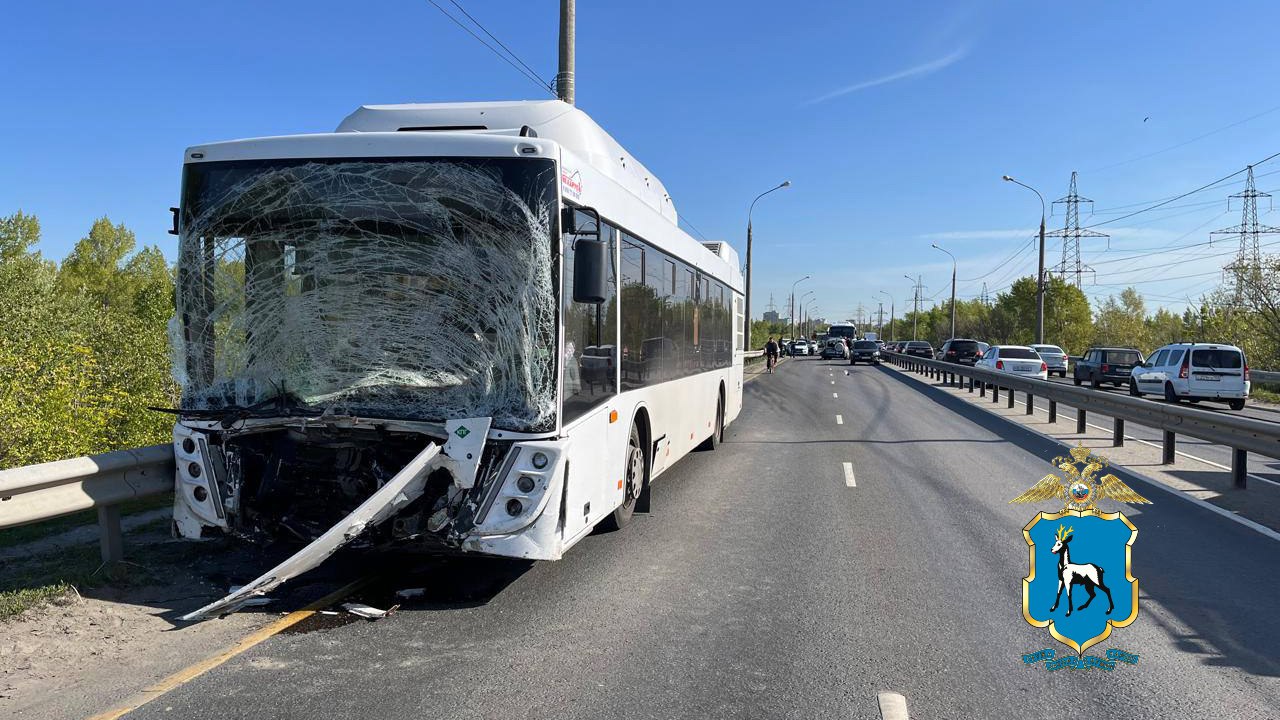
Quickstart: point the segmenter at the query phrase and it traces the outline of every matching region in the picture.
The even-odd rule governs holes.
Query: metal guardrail
[[[46,520],[94,508],[98,511],[102,557],[105,562],[117,562],[123,558],[119,505],[125,501],[173,492],[174,483],[174,457],[172,445],[163,444],[4,470],[0,470],[0,529]]]
[[[763,356],[765,351],[762,348],[761,350],[747,351],[743,351],[744,358],[752,358],[759,357]]]
[[[1280,372],[1270,371],[1262,371],[1250,370],[1250,378],[1251,382],[1268,383],[1280,383]]]
[[[1033,414],[1035,397],[1047,400],[1050,422],[1056,422],[1058,402],[1077,408],[1077,433],[1084,433],[1087,413],[1096,412],[1113,418],[1113,446],[1124,445],[1124,423],[1128,421],[1163,430],[1163,464],[1173,464],[1175,459],[1176,436],[1180,434],[1229,447],[1232,451],[1231,473],[1236,487],[1245,489],[1247,474],[1247,453],[1252,452],[1280,459],[1280,424],[1251,418],[1156,402],[1140,398],[1101,392],[1085,388],[1020,377],[987,369],[886,352],[890,361],[909,370],[942,380],[949,385],[964,387],[967,378],[969,393],[977,387],[982,397],[990,389],[993,403],[998,402],[1001,388],[1006,391],[1009,407],[1014,407],[1014,392],[1026,393],[1026,414]]]

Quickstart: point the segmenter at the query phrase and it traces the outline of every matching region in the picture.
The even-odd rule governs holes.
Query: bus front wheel
[[[601,524],[604,530],[619,530],[630,522],[635,512],[637,500],[645,488],[646,463],[644,450],[640,435],[639,427],[633,422],[631,429],[624,468],[624,488],[625,496],[623,502],[608,516],[604,518]]]

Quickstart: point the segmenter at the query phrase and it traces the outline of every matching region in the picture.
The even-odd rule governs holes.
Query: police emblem
[[[1113,669],[1116,660],[1136,664],[1137,655],[1112,649],[1105,656],[1084,656],[1086,650],[1108,638],[1114,628],[1129,626],[1138,614],[1138,583],[1131,570],[1131,551],[1138,529],[1121,512],[1101,512],[1096,504],[1104,498],[1124,503],[1141,504],[1151,503],[1111,473],[1098,477],[1109,463],[1081,445],[1070,450],[1070,457],[1056,457],[1052,463],[1062,472],[1062,477],[1051,473],[1009,503],[1062,501],[1062,509],[1057,512],[1041,512],[1022,529],[1029,551],[1029,573],[1023,580],[1023,616],[1034,627],[1048,627],[1051,636],[1075,650],[1075,656],[1056,658],[1052,648],[1024,656],[1029,665],[1044,659],[1049,670],[1063,667]]]

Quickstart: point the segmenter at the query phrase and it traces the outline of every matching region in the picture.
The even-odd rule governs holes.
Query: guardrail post
[[[1007,402],[1007,408],[1012,409],[1015,404],[1015,391],[1011,388],[1006,388]]]
[[[1084,408],[1077,408],[1076,421],[1076,434],[1084,434],[1086,431],[1086,412]]]
[[[991,385],[992,392],[991,394],[993,403],[999,403],[999,386],[995,384]]]
[[[1162,463],[1168,465],[1175,464],[1176,442],[1176,435],[1173,431],[1163,430],[1163,456]]]
[[[986,391],[987,385],[985,381],[981,381],[979,384],[979,397],[986,397]]]
[[[1049,400],[1048,419],[1048,423],[1056,423],[1057,419],[1057,400]]]
[[[1247,451],[1237,448],[1232,448],[1232,460],[1231,471],[1235,487],[1239,489],[1246,489],[1247,483]]]
[[[974,391],[974,378],[969,376],[968,381],[968,391],[971,395]]]
[[[123,560],[123,545],[119,505],[106,505],[97,507],[100,532],[100,540],[101,556],[104,563],[115,563]]]
[[[1124,445],[1124,418],[1113,418],[1113,447],[1120,447]]]
[[[1034,396],[1030,393],[1026,393],[1026,408],[1025,415],[1034,415]]]

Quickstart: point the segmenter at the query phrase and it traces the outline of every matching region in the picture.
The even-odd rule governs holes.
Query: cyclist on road
[[[771,335],[765,347],[766,352],[767,372],[771,374],[777,363],[779,351],[779,345]]]

